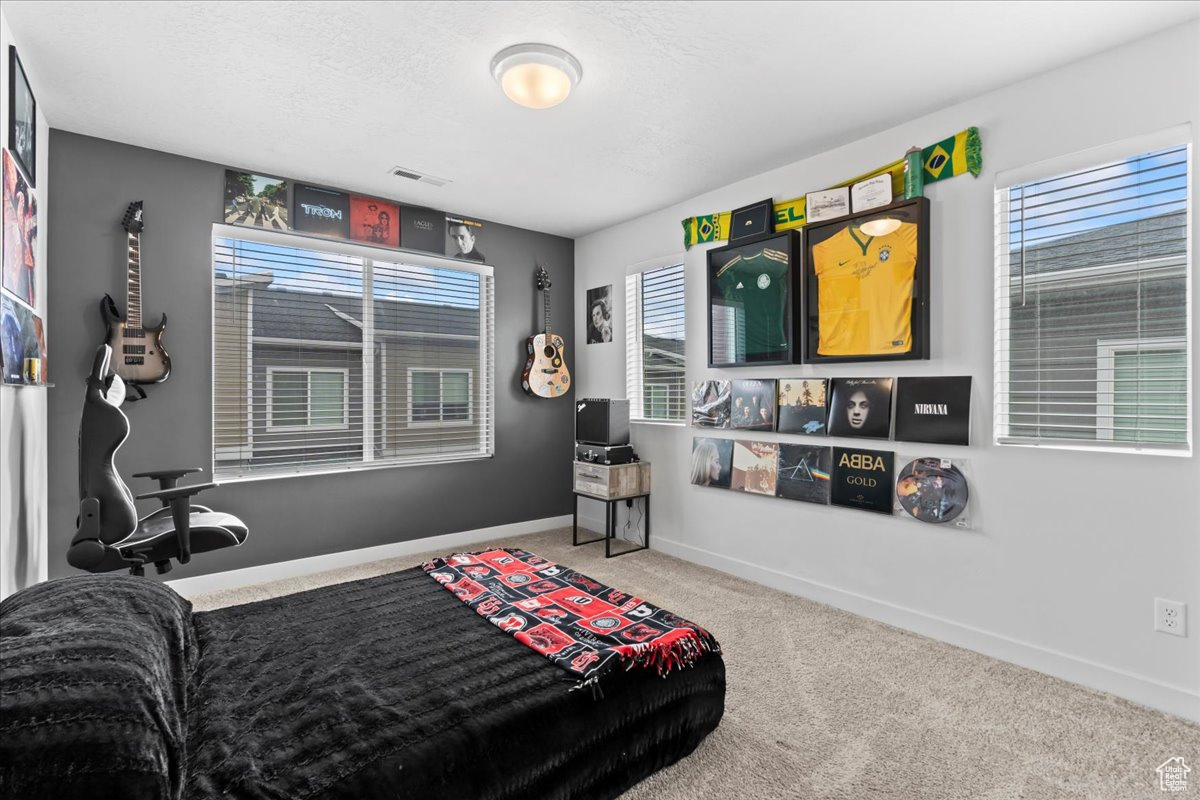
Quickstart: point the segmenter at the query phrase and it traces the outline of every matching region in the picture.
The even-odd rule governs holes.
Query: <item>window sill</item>
[[[686,422],[682,420],[678,421],[658,420],[640,419],[631,419],[629,424],[669,427],[686,427]]]
[[[307,470],[302,472],[293,471],[281,472],[266,472],[235,476],[223,475],[214,469],[214,480],[220,485],[229,485],[292,478],[307,478],[396,468],[419,467],[434,467],[445,464],[490,460],[495,454],[464,454],[460,457],[451,457],[400,462],[388,460],[377,462],[354,462],[349,464],[333,465],[324,469]]]
[[[1003,437],[998,437],[993,440],[996,445],[1004,447],[1015,447],[1097,453],[1178,457],[1192,457],[1191,445],[1175,448],[1122,446],[1101,441],[1091,444],[1082,441],[1077,443],[1054,441],[1041,442]]]

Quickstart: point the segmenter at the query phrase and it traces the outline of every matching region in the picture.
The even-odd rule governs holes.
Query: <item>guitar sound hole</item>
[[[544,348],[544,355],[548,358],[553,358],[555,355],[555,349],[549,345]]]

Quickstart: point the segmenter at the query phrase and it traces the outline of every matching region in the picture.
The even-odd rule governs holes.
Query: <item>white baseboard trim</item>
[[[916,633],[1107,693],[1200,723],[1200,692],[1162,682],[1067,654],[793,575],[669,539],[654,537],[650,546],[667,554]]]
[[[475,543],[571,526],[571,515],[564,515],[435,536],[293,560],[168,581],[167,585],[187,599],[201,594],[316,573],[386,559],[400,557],[444,548],[448,551]]]

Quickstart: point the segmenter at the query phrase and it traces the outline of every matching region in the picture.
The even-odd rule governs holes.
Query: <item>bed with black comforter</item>
[[[715,651],[664,677],[649,669],[613,670],[594,686],[579,690],[576,678],[481,617],[418,567],[396,573],[215,611],[193,613],[190,604],[164,585],[135,577],[85,576],[47,582],[15,594],[0,604],[0,796],[33,800],[169,798],[183,800],[368,800],[372,798],[612,798],[645,777],[689,754],[723,717],[725,686],[724,662]]]

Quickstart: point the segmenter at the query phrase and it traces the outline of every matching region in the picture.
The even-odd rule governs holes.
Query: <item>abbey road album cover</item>
[[[691,396],[691,414],[692,424],[697,427],[722,428],[730,428],[731,396],[731,383],[727,380],[693,381]]]
[[[225,170],[224,223],[262,227],[278,230],[286,230],[289,226],[288,203],[288,182],[283,179],[232,170]]]
[[[894,463],[894,453],[890,451],[880,451],[851,448],[833,447],[833,456],[831,504],[888,514],[893,514],[892,496]]]
[[[903,377],[896,380],[896,415],[895,436],[896,440],[945,444],[968,445],[970,434],[970,411],[972,380],[970,376],[948,377]]]
[[[776,383],[774,379],[733,380],[731,426],[736,429],[774,431],[775,424]]]
[[[796,444],[780,444],[778,462],[776,495],[782,498],[822,504],[829,504],[832,454],[831,447]]]
[[[693,437],[691,483],[695,485],[729,488],[731,479],[733,440],[707,437]]]
[[[778,443],[767,442],[735,440],[733,450],[732,474],[730,488],[734,490],[771,496],[775,496],[778,464]]]
[[[830,435],[878,438],[886,439],[890,436],[892,378],[834,378],[831,382],[831,400],[829,404],[829,431]]]
[[[778,432],[812,435],[826,435],[827,394],[828,380],[819,378],[792,379],[787,378],[778,380]]]

